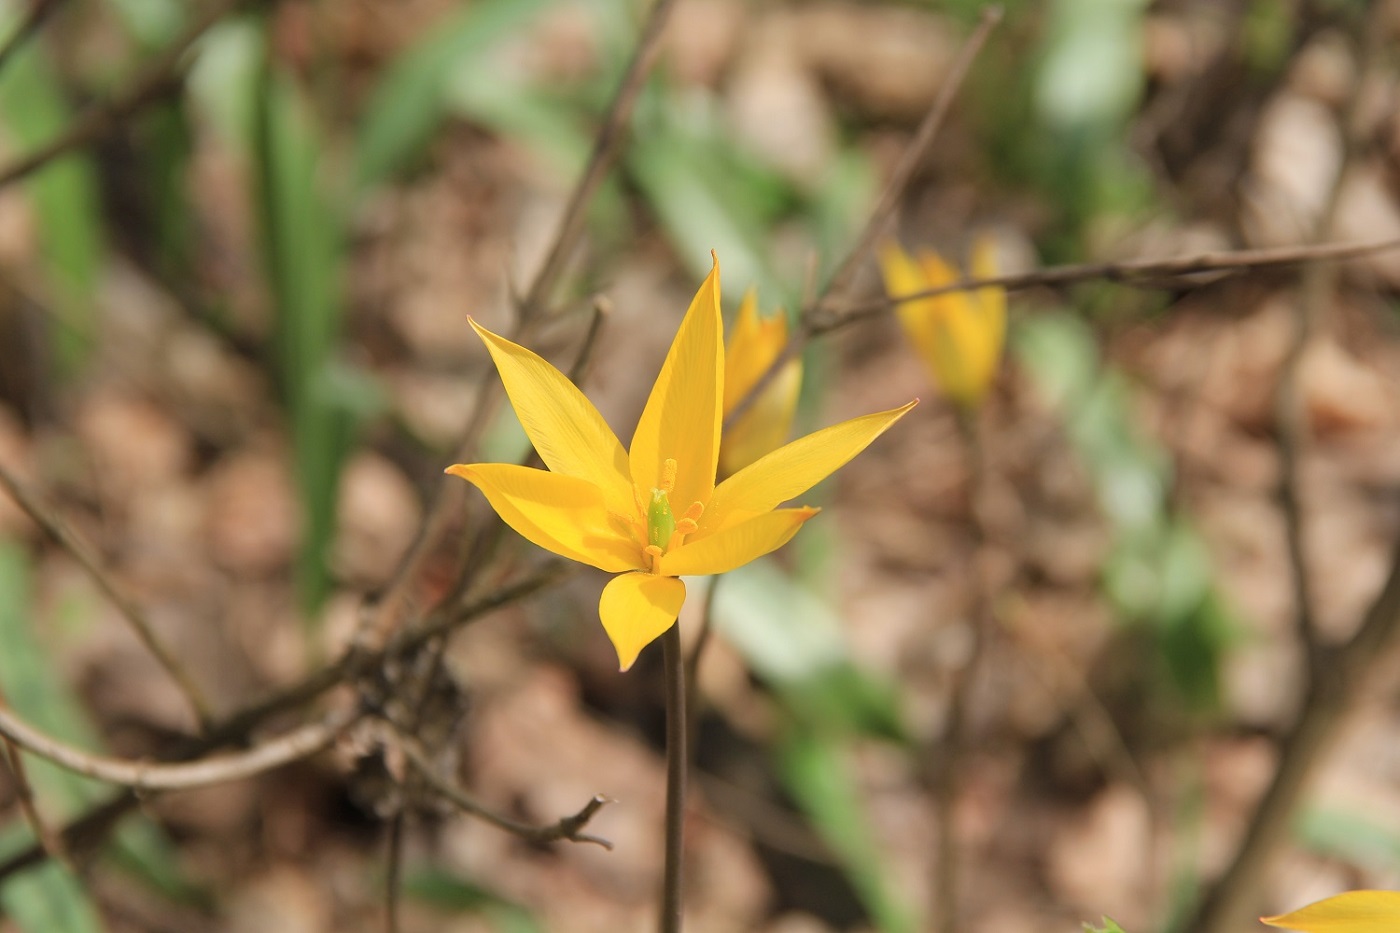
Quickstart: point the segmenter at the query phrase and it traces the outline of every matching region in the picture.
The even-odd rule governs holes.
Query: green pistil
[[[665,549],[676,529],[676,521],[670,506],[667,492],[653,487],[651,500],[647,514],[648,544]]]

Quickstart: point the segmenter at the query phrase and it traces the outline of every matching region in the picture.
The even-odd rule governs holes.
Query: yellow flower
[[[1275,917],[1261,918],[1263,923],[1276,927],[1308,933],[1394,933],[1400,929],[1400,892],[1386,891],[1351,891],[1319,901],[1293,912]]]
[[[724,365],[717,260],[687,312],[646,403],[627,452],[596,409],[562,373],[535,354],[472,323],[493,358],[518,418],[548,470],[505,464],[454,465],[446,470],[476,485],[505,522],[528,540],[557,554],[619,575],[607,584],[599,603],[600,618],[625,671],[643,649],[675,623],[687,591],[679,575],[718,575],[783,546],[818,509],[776,507],[803,493],[855,456],[915,404],[842,422],[786,445],[716,485]]]
[[[719,466],[721,476],[729,476],[787,442],[797,404],[802,372],[801,360],[794,358],[787,363],[731,425],[722,438]],[[784,351],[788,337],[787,318],[781,311],[764,319],[759,317],[755,292],[751,287],[742,300],[734,328],[726,344],[722,416],[725,420]]]
[[[1003,288],[988,287],[969,292],[953,292],[933,297],[900,303],[896,308],[901,324],[936,382],[955,402],[967,408],[977,407],[996,375],[1005,337],[1006,298]],[[880,261],[887,292],[894,297],[951,284],[962,277],[957,270],[932,251],[921,252],[917,263],[895,242],[888,242],[881,248]],[[980,279],[997,275],[993,242],[980,239],[973,248],[972,274]]]

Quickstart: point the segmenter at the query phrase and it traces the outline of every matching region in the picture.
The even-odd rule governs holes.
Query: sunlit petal
[[[739,522],[693,542],[689,542],[661,556],[658,569],[661,573],[679,575],[707,575],[725,573],[779,548],[791,538],[806,520],[818,513],[819,509],[805,507],[770,511]]]
[[[496,365],[521,425],[545,464],[555,473],[586,480],[603,491],[609,508],[625,515],[634,511],[627,457],[620,443],[593,404],[559,370],[533,352],[491,332],[471,321],[471,325],[484,341]]]
[[[618,655],[621,672],[631,667],[642,649],[674,625],[687,593],[684,583],[677,578],[647,573],[626,573],[615,578],[604,588],[599,605],[599,613],[604,628]]]
[[[683,508],[693,501],[707,501],[714,486],[721,422],[720,397],[723,372],[722,323],[719,299],[719,265],[716,258],[712,270],[697,293],[683,321],[649,397],[629,449],[631,474],[637,488],[644,491],[660,485],[664,461],[674,459],[679,466],[671,499]]]
[[[719,485],[701,518],[699,530],[687,541],[694,542],[801,495],[854,457],[917,404],[917,399],[899,408],[855,418],[823,429],[787,444],[740,471]]]
[[[1303,933],[1392,933],[1400,929],[1400,892],[1386,891],[1352,891],[1319,901],[1291,913],[1260,919],[1266,924]]]
[[[638,569],[645,566],[639,544],[610,516],[602,492],[584,479],[516,465],[489,463],[451,466],[446,471],[475,485],[483,492],[491,506],[509,526],[536,545],[568,558],[611,572]]]
[[[789,437],[800,390],[802,369],[800,359],[794,358],[786,363],[746,409],[725,426],[720,448],[720,476],[730,475],[782,445]],[[787,318],[781,311],[765,318],[759,318],[755,291],[751,288],[745,295],[726,345],[725,356],[723,413],[726,420],[780,356],[787,344]]]

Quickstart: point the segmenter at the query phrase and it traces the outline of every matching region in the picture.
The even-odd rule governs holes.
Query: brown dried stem
[[[141,608],[113,581],[87,546],[71,531],[4,465],[0,463],[0,485],[37,525],[76,560],[125,619],[138,639],[174,681],[192,708],[202,731],[207,731],[212,716],[210,706],[194,679],[155,632],[151,623]]]
[[[177,790],[195,788],[247,778],[310,756],[329,746],[345,729],[359,718],[359,712],[338,712],[273,739],[263,741],[244,752],[210,757],[186,763],[159,763],[99,756],[71,746],[36,729],[6,708],[0,708],[0,734],[19,746],[74,773],[141,791]]]
[[[1325,760],[1326,752],[1368,678],[1400,636],[1400,537],[1396,540],[1387,579],[1380,593],[1369,607],[1356,634],[1343,647],[1324,652],[1324,658],[1306,692],[1301,713],[1283,743],[1274,777],[1251,817],[1239,849],[1225,873],[1208,891],[1191,921],[1183,928],[1199,933],[1225,933],[1247,925],[1273,854],[1291,833],[1291,819],[1315,771]]]
[[[991,6],[983,10],[977,26],[964,44],[940,88],[939,92],[903,153],[856,242],[832,276],[809,312],[821,307],[826,299],[841,295],[848,290],[855,274],[870,257],[904,195],[915,172],[928,153],[972,65],[980,53],[992,31],[1002,18],[1004,12],[1000,6]]]
[[[202,35],[222,18],[246,0],[215,0],[164,50],[143,67],[128,87],[109,100],[91,105],[55,138],[0,170],[0,188],[22,179],[60,157],[91,144],[117,128],[122,121],[149,104],[167,95],[171,88],[178,85],[188,52]]]
[[[239,711],[216,724],[207,735],[191,743],[178,753],[179,758],[193,759],[221,745],[242,740],[260,724],[276,714],[305,705],[336,686],[352,682],[389,661],[398,659],[418,650],[429,641],[502,606],[524,598],[561,579],[566,568],[561,562],[552,562],[530,576],[469,604],[442,609],[418,628],[407,632],[376,651],[362,652],[351,648],[335,662],[309,675],[301,681]],[[71,852],[95,846],[141,798],[130,787],[68,822],[60,835]],[[0,881],[43,862],[49,854],[37,844],[0,862]],[[149,773],[155,765],[141,763],[142,772]]]
[[[583,830],[600,809],[610,801],[599,794],[591,798],[580,811],[546,826],[537,826],[520,822],[500,814],[476,800],[450,780],[440,774],[421,745],[412,737],[399,731],[398,742],[406,757],[425,783],[464,812],[532,843],[541,844],[559,841],[566,841],[595,844],[609,850],[613,847],[611,841],[585,833]]]

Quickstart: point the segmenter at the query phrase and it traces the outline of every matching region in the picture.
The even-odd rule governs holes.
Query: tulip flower
[[[1006,299],[1003,288],[988,287],[966,292],[953,292],[897,304],[896,311],[904,330],[938,386],[958,404],[970,410],[978,405],[996,376],[1005,338]],[[961,278],[960,272],[932,251],[923,251],[916,262],[897,244],[889,241],[881,248],[880,263],[887,292],[894,297],[949,285]],[[974,245],[972,271],[975,277],[991,277],[997,275],[993,242],[983,239]]]
[[[536,354],[471,322],[492,356],[522,426],[548,470],[498,463],[454,465],[446,471],[476,485],[503,521],[528,540],[555,553],[617,575],[603,590],[598,613],[625,672],[642,649],[674,625],[687,593],[680,576],[721,574],[779,548],[819,510],[777,506],[802,494],[855,456],[918,402],[834,425],[779,448],[715,485],[722,420],[724,353],[719,295],[718,259],[690,305],[648,398],[627,451],[592,404],[563,374]]]
[[[1262,918],[1262,922],[1271,926],[1307,933],[1392,933],[1400,929],[1400,892],[1386,891],[1350,891],[1312,904],[1290,913],[1274,917]]]
[[[795,358],[787,362],[722,436],[719,464],[720,475],[725,478],[776,449],[787,441],[796,409],[802,374],[801,360]],[[785,349],[788,337],[787,318],[781,311],[765,318],[758,316],[756,292],[752,288],[744,295],[725,353],[722,417],[727,420]]]

